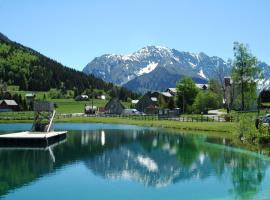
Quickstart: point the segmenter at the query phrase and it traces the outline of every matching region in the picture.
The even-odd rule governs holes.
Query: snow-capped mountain
[[[87,65],[83,70],[84,73],[91,74],[108,82],[111,82],[125,87],[134,91],[143,92],[150,91],[161,91],[170,87],[175,87],[177,81],[184,76],[192,77],[196,83],[206,83],[211,79],[215,79],[220,80],[220,77],[223,77],[229,74],[231,67],[231,63],[225,61],[221,58],[215,56],[211,57],[203,53],[196,54],[187,52],[181,52],[174,49],[158,46],[147,46],[134,53],[127,55],[106,54],[96,58]],[[262,67],[270,77],[270,67],[263,62]]]

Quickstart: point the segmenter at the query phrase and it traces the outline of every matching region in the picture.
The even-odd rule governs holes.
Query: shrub
[[[259,130],[256,129],[255,124],[255,120],[256,120],[254,116],[249,115],[245,114],[243,114],[239,116],[239,121],[237,126],[236,133],[241,140],[245,140],[250,142],[254,142],[258,141],[258,137],[259,139],[261,135],[259,131]]]
[[[196,96],[195,101],[193,105],[193,108],[196,113],[208,113],[206,112],[210,109],[217,109],[219,105],[219,98],[217,94],[211,91],[200,91],[198,95]]]

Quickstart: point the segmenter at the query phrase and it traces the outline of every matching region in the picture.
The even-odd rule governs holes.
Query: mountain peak
[[[172,51],[171,49],[166,47],[161,46],[149,45],[151,46],[147,46],[142,48],[138,51],[136,52],[145,53],[149,53],[162,52],[160,53],[164,52],[171,53]]]
[[[211,79],[215,76],[214,68],[221,66],[227,69],[230,67],[222,62],[217,63],[215,59],[213,59],[205,54],[204,53],[196,54],[188,52],[182,52],[162,46],[148,45],[131,54],[124,55],[110,54],[106,54],[100,57],[96,58],[85,67],[83,71],[87,74],[92,74],[108,82],[115,83],[119,85],[124,85],[130,89],[139,91],[140,92],[150,90],[162,90],[165,88],[174,86],[179,79],[184,76],[190,76],[198,83],[204,83]]]
[[[155,45],[148,45],[148,46],[141,48],[141,50],[144,49],[144,50],[155,51],[171,51],[171,49],[167,47],[163,46]]]

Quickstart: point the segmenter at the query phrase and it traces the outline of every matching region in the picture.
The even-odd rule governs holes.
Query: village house
[[[120,115],[123,111],[125,108],[122,104],[118,98],[112,98],[105,106],[105,113],[110,114],[115,114]]]
[[[152,94],[153,93],[149,92],[145,94],[138,102],[135,107],[138,111],[143,112],[147,114],[158,114],[158,110],[159,106],[158,105],[158,101],[157,97],[152,96]]]
[[[160,106],[162,107],[161,105],[165,106],[166,107],[168,106],[169,102],[174,100],[174,96],[169,92],[154,92],[151,95],[152,97],[156,97]]]
[[[19,106],[15,100],[8,100],[4,99],[6,100],[0,100],[0,112],[14,111],[18,111],[19,110]]]

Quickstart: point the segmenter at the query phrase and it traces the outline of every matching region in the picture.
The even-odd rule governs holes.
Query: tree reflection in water
[[[50,158],[48,151],[19,150],[14,151],[6,150],[0,150],[0,194],[1,196],[16,188],[18,188],[50,173],[54,173],[56,169],[61,168],[66,165],[70,165],[78,161],[83,161],[88,168],[96,175],[111,179],[130,179],[141,183],[150,187],[163,187],[183,181],[191,180],[195,179],[200,180],[206,179],[211,176],[215,176],[220,180],[229,176],[232,186],[231,190],[237,199],[251,199],[260,190],[260,186],[265,176],[265,172],[269,162],[246,152],[239,152],[221,144],[215,144],[208,138],[200,136],[166,134],[163,130],[140,129],[138,130],[107,130],[69,131],[67,142],[57,146],[52,149],[55,157],[55,164]],[[222,143],[222,141],[215,141],[215,143]]]

